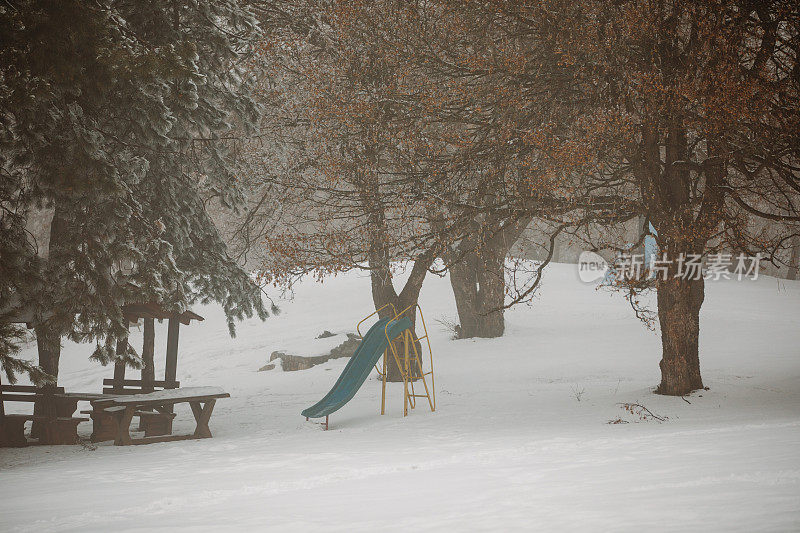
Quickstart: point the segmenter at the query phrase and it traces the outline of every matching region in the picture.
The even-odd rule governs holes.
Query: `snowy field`
[[[379,381],[372,376],[352,402],[332,416],[329,432],[298,414],[325,394],[347,362],[341,358],[302,372],[258,371],[275,349],[306,355],[323,354],[345,337],[314,339],[325,329],[344,335],[371,309],[368,277],[354,274],[300,286],[280,316],[240,323],[237,338],[231,340],[219,308],[195,308],[207,321],[182,328],[177,378],[186,386],[221,385],[232,397],[218,401],[211,423],[214,439],[125,447],[103,443],[93,450],[78,446],[0,449],[0,531],[214,531],[239,529],[289,531],[563,530],[602,531],[799,531],[800,519],[800,284],[767,277],[754,281],[709,283],[701,323],[701,365],[707,390],[683,399],[651,394],[659,379],[660,339],[636,320],[623,298],[578,282],[575,265],[556,265],[547,271],[541,295],[532,306],[508,311],[506,337],[492,340],[453,340],[436,319],[456,317],[448,280],[431,277],[424,284],[421,302],[432,335],[437,385],[437,412],[421,405],[404,420],[401,385],[389,385],[386,416],[379,416]],[[67,344],[62,357],[61,384],[71,391],[97,392],[112,370],[88,361],[91,346]],[[619,407],[622,402],[639,402],[668,421],[639,421]],[[190,431],[195,427],[187,405],[179,405],[175,431]],[[165,325],[157,325],[157,343],[165,344]],[[133,332],[132,345],[141,347],[141,332]],[[87,438],[92,428],[87,422],[78,427]],[[618,417],[630,424],[607,424]],[[24,355],[36,355],[31,345]]]

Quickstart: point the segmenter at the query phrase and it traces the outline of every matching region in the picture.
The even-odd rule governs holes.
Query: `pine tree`
[[[73,0],[55,3],[35,0],[5,3],[0,9],[1,60],[2,172],[19,176],[9,194],[8,209],[21,216],[38,205],[53,211],[48,257],[40,269],[18,263],[18,272],[2,278],[2,291],[14,294],[20,306],[32,312],[40,350],[40,364],[52,373],[57,372],[61,336],[98,342],[94,357],[105,363],[113,358],[116,342],[127,335],[120,307],[125,303],[155,300],[178,312],[195,301],[218,301],[223,305],[233,335],[233,320],[252,315],[266,316],[258,288],[227,254],[225,246],[205,210],[204,200],[213,195],[232,208],[240,200],[236,180],[236,136],[249,132],[259,113],[249,96],[246,59],[258,28],[250,12],[235,1],[111,2],[104,4]],[[14,243],[25,238],[17,232]]]

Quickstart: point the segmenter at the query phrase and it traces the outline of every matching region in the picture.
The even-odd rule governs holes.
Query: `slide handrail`
[[[364,323],[367,320],[374,316],[387,307],[391,307],[393,315],[395,316],[397,315],[396,308],[392,303],[387,303],[379,308],[369,315],[360,321],[357,325],[357,330],[359,337],[364,338],[360,331],[360,325]],[[379,376],[383,379],[383,374],[376,364],[374,367]]]
[[[366,321],[373,316],[380,313],[384,309],[387,307],[391,307],[394,316],[397,317],[396,307],[391,303],[387,303],[379,308],[369,315],[360,321],[357,325],[357,330],[359,337],[364,338],[360,331],[360,325]]]

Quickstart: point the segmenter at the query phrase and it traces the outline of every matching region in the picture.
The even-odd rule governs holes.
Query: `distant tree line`
[[[370,272],[375,307],[391,303],[401,308],[415,303],[427,273],[450,273],[463,337],[503,335],[503,309],[534,297],[559,235],[568,235],[596,251],[629,252],[648,236],[655,239],[658,257],[673,263],[668,277],[617,281],[642,319],[654,316],[639,305],[639,292],[655,288],[663,350],[659,393],[678,395],[703,387],[699,363],[699,315],[704,296],[704,280],[675,277],[679,258],[689,253],[705,257],[723,250],[763,256],[777,265],[798,235],[800,100],[800,9],[796,2],[725,0],[698,2],[685,0],[492,2],[310,0],[262,4],[258,16],[269,29],[255,60],[265,114],[261,137],[249,147],[252,186],[283,207],[269,210],[273,231],[265,237],[263,276],[286,285],[301,277],[361,269]],[[539,238],[545,257],[524,277],[506,254],[534,218],[548,228]],[[637,242],[624,241],[614,229],[631,220],[643,228]],[[399,288],[396,278],[398,265],[410,271]],[[758,221],[769,221],[768,233]]]
[[[306,275],[319,278],[354,269],[369,271],[374,308],[414,306],[427,276],[449,274],[458,313],[459,337],[496,337],[505,333],[504,309],[534,299],[559,237],[568,236],[592,250],[623,254],[653,237],[659,256],[674,265],[664,278],[616,279],[640,318],[654,319],[639,303],[640,292],[655,289],[662,346],[660,394],[681,395],[702,387],[699,359],[699,320],[705,281],[675,276],[679,257],[727,252],[759,254],[778,265],[800,238],[800,65],[800,6],[790,0],[637,0],[449,1],[247,0],[60,2],[10,0],[0,6],[0,252],[2,256],[0,287],[0,354],[7,372],[28,371],[36,378],[57,374],[61,338],[96,341],[99,361],[138,356],[114,350],[127,329],[119,308],[126,302],[157,300],[179,311],[196,300],[221,302],[230,321],[254,314],[266,316],[258,285],[243,267],[257,257],[259,281],[288,287]],[[34,327],[39,345],[40,368],[14,358],[21,330],[9,321],[22,313]],[[507,260],[510,249],[533,220],[544,259],[533,264]],[[37,249],[25,225],[33,212],[52,213],[48,250]],[[633,223],[642,228],[636,243],[620,237],[618,227]]]

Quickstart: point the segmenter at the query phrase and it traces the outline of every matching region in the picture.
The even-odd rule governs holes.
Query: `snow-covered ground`
[[[196,308],[208,320],[182,329],[178,376],[184,386],[222,386],[232,397],[218,401],[211,425],[214,439],[125,447],[105,443],[92,450],[79,446],[0,449],[0,531],[120,531],[174,529],[205,531],[242,529],[288,531],[367,530],[798,531],[800,523],[800,283],[771,279],[709,283],[701,323],[701,363],[707,390],[684,399],[652,395],[659,378],[660,339],[644,328],[621,297],[579,282],[574,264],[549,268],[542,291],[533,306],[513,309],[507,315],[507,335],[497,340],[453,340],[437,320],[456,316],[448,280],[431,277],[424,286],[421,302],[430,329],[435,358],[437,410],[434,414],[422,405],[403,419],[401,385],[390,386],[386,416],[379,416],[379,382],[372,376],[352,402],[331,417],[330,432],[300,416],[300,411],[324,396],[346,363],[342,358],[302,372],[258,371],[274,349],[309,355],[324,353],[344,338],[314,339],[325,329],[344,334],[371,310],[368,278],[356,273],[298,287],[295,300],[283,303],[281,316],[239,324],[237,338],[230,339],[219,308]],[[91,346],[66,344],[60,381],[69,391],[98,392],[112,370],[87,361]],[[668,421],[638,421],[618,405],[637,401]],[[179,410],[175,431],[190,431],[194,426],[189,409]],[[166,342],[164,325],[157,330],[157,343]],[[134,332],[133,345],[141,345],[140,332]],[[90,434],[90,424],[81,424],[81,433]],[[607,424],[618,417],[631,423]]]

